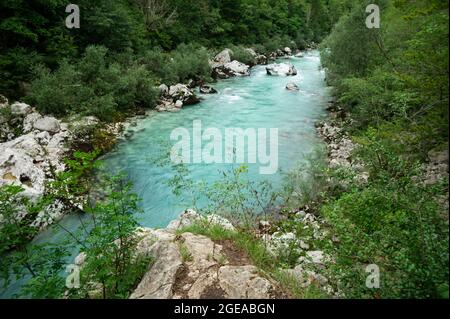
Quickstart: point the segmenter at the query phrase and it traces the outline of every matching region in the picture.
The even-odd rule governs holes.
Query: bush
[[[107,48],[96,46],[89,46],[79,63],[71,64],[63,62],[58,69],[53,72],[40,65],[35,70],[36,78],[32,83],[27,100],[36,105],[37,109],[43,113],[49,113],[60,116],[74,114],[94,115],[103,120],[108,121],[114,120],[118,113],[132,110],[138,107],[153,107],[156,101],[157,93],[150,73],[142,66],[135,65],[129,66],[123,66],[117,63],[109,63],[107,56]]]
[[[448,226],[442,212],[444,208],[438,199],[448,192],[448,177],[433,186],[424,185],[416,181],[415,177],[420,175],[418,157],[404,156],[409,144],[396,142],[391,133],[369,129],[363,136],[358,138],[362,145],[357,154],[370,173],[369,183],[364,187],[357,186],[352,179],[340,181],[350,185],[335,200],[328,199],[321,212],[339,239],[339,244],[329,247],[337,262],[331,266],[330,278],[334,278],[346,296],[352,298],[434,298],[443,297],[442,288],[448,286]],[[376,290],[365,288],[365,267],[370,264],[376,264],[381,270],[381,289]]]
[[[233,53],[231,57],[232,60],[236,60],[242,63],[249,65],[254,65],[255,63],[255,58],[245,47],[239,46],[230,46],[230,50],[231,49]]]
[[[209,54],[206,48],[192,44],[180,44],[175,51],[172,52],[170,56],[170,62],[168,66],[169,74],[166,79],[170,82],[182,82],[187,81],[190,79],[195,79],[205,81],[211,81],[211,68],[209,64]]]

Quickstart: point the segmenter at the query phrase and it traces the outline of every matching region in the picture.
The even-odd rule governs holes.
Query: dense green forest
[[[128,113],[155,107],[158,97],[157,87],[161,84],[187,83],[190,79],[212,81],[209,59],[226,47],[232,48],[234,57],[241,62],[250,62],[246,48],[253,48],[257,53],[267,55],[283,47],[302,50],[318,47],[326,77],[336,99],[330,109],[333,116],[329,121],[341,129],[356,146],[351,156],[368,176],[363,184],[356,178],[359,172],[347,167],[332,168],[325,165],[307,168],[314,179],[308,187],[310,196],[297,199],[290,193],[285,206],[306,207],[326,224],[327,237],[312,244],[335,258],[328,268],[320,270],[343,298],[448,298],[449,257],[448,200],[448,175],[433,177],[428,168],[438,156],[446,156],[448,174],[448,102],[449,95],[448,2],[439,0],[364,0],[120,0],[78,1],[81,15],[81,29],[67,29],[64,23],[66,2],[61,0],[0,0],[0,93],[12,100],[23,100],[35,106],[39,112],[64,118],[74,114],[94,115],[104,122],[122,121]],[[103,298],[127,298],[151,257],[133,256],[136,240],[132,236],[138,221],[120,209],[122,203],[130,213],[139,211],[136,197],[120,179],[107,177],[105,202],[89,208],[88,212],[98,216],[99,223],[81,245],[90,257],[85,273],[86,280],[103,283]],[[36,264],[34,279],[22,294],[46,298],[59,298],[65,289],[58,273],[62,265],[60,257],[66,253],[57,248],[29,250],[28,242],[37,232],[28,225],[12,222],[0,234],[0,255],[18,246],[18,253],[7,260],[13,265]],[[51,190],[41,203],[29,203],[19,196],[21,188],[0,188],[0,207],[11,221],[22,206],[27,206],[33,214],[54,199],[70,202],[75,194],[87,193],[94,187],[90,178],[95,170],[94,160],[100,153],[76,152],[68,162],[68,171],[60,174],[48,186]],[[228,240],[235,240],[248,252],[253,262],[270,274],[278,274],[273,268],[291,266],[293,255],[288,250],[285,257],[275,259],[267,257],[264,247],[254,235],[254,225],[235,234],[196,225],[189,231]],[[240,184],[228,182],[213,191],[215,197],[240,207],[246,200],[232,194]],[[382,278],[382,289],[370,289],[363,285],[367,276],[365,266],[370,264],[378,264]],[[375,2],[381,8],[381,29],[366,28],[366,5]],[[304,231],[294,219],[275,221],[278,231],[290,231],[301,237]],[[295,287],[293,295],[303,297],[331,297],[323,292],[309,295]],[[292,178],[293,189],[305,195],[304,185]],[[103,255],[119,237],[124,246]],[[74,298],[86,298],[90,293],[88,288],[75,294]],[[9,275],[9,265],[1,265],[0,270]],[[118,255],[124,265],[114,268]],[[180,171],[179,182],[187,172]],[[105,136],[97,136],[97,140],[106,141]],[[107,270],[97,273],[99,267]]]
[[[203,0],[188,1],[178,0],[123,0],[113,1],[103,0],[94,2],[81,0],[76,3],[80,9],[80,29],[67,29],[64,22],[69,13],[65,13],[66,1],[60,0],[13,1],[3,0],[0,4],[0,81],[0,91],[5,95],[17,98],[27,93],[28,84],[33,78],[32,66],[39,64],[54,70],[63,63],[74,63],[90,52],[84,52],[88,46],[102,46],[96,57],[102,59],[107,54],[106,64],[119,63],[122,68],[129,68],[129,62],[147,58],[149,71],[154,72],[155,81],[162,76],[157,68],[165,68],[161,63],[166,59],[155,54],[161,50],[168,51],[178,49],[185,56],[196,55],[195,49],[200,45],[208,48],[221,47],[232,44],[267,45],[271,50],[280,48],[282,43],[292,46],[291,40],[295,41],[296,46],[304,48],[307,43],[313,41],[317,43],[327,34],[339,15],[345,8],[344,1],[280,0],[241,0],[225,1]],[[63,76],[72,77],[64,64]],[[183,66],[173,65],[174,73]],[[178,48],[184,44],[189,44],[194,46]],[[135,75],[131,70],[130,78]],[[195,60],[201,57],[189,57]]]

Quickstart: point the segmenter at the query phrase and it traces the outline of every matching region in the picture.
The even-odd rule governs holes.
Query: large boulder
[[[292,50],[288,47],[285,47],[283,50],[284,53],[288,55],[291,55],[292,54]]]
[[[231,62],[231,57],[233,53],[233,51],[227,48],[226,48],[215,56],[213,60],[213,62],[214,62],[221,65]]]
[[[234,61],[227,63],[223,66],[227,69],[234,75],[239,76],[246,76],[250,75],[249,68],[249,66],[235,60]]]
[[[200,102],[200,101],[196,95],[187,86],[183,84],[178,84],[170,86],[168,95],[169,95],[174,102],[178,100],[182,101],[184,105],[190,105],[195,104]]]
[[[45,117],[39,118],[35,121],[33,125],[35,129],[42,131],[46,131],[50,133],[58,133],[60,130],[60,123],[56,118],[47,116]]]
[[[249,66],[235,60],[233,61],[217,67],[213,69],[213,77],[217,79],[224,79],[236,76],[249,76],[250,74],[249,70]]]
[[[175,219],[176,220],[171,221],[167,227],[168,230],[174,231],[190,226],[195,223],[198,222],[210,225],[217,225],[227,230],[234,231],[235,229],[234,227],[227,219],[216,214],[200,215],[195,211],[191,209],[188,209],[180,214],[179,218]]]
[[[266,67],[267,74],[273,76],[278,76],[282,75],[289,76],[293,76],[297,75],[297,71],[295,67],[293,65],[289,65],[284,63],[279,63],[281,64],[272,64]]]
[[[158,88],[158,89],[160,93],[160,95],[165,96],[169,93],[169,87],[167,85],[163,84],[161,84]]]
[[[26,103],[16,102],[11,105],[11,113],[14,115],[20,115],[24,116],[27,114],[32,112],[32,107]]]
[[[24,133],[28,133],[32,131],[34,128],[34,124],[37,120],[42,118],[42,116],[38,113],[36,111],[25,116],[24,120],[23,121],[23,131]]]
[[[259,64],[260,64],[264,65],[268,63],[268,58],[264,55],[258,55],[255,59],[256,63]]]

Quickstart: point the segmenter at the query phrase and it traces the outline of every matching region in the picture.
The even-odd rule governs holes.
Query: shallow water
[[[263,65],[252,68],[250,77],[238,77],[220,81],[212,85],[220,92],[212,95],[201,95],[203,101],[197,105],[186,107],[177,113],[154,113],[149,117],[138,122],[133,129],[134,133],[132,137],[119,143],[114,151],[103,158],[105,169],[110,172],[122,170],[133,183],[135,192],[142,198],[141,206],[144,212],[140,218],[142,225],[149,227],[164,227],[182,211],[187,208],[183,200],[174,195],[167,182],[173,175],[173,170],[168,166],[155,165],[155,160],[165,154],[168,149],[162,145],[172,145],[176,142],[170,140],[170,135],[173,129],[183,127],[192,132],[193,120],[201,120],[202,128],[214,127],[222,131],[226,128],[278,128],[278,172],[272,175],[259,175],[259,163],[249,165],[249,179],[254,180],[269,180],[275,188],[282,184],[282,171],[287,171],[300,162],[305,161],[320,143],[315,130],[314,123],[325,115],[325,109],[331,93],[324,83],[324,73],[320,68],[320,58],[317,52],[306,53],[304,58],[281,59],[277,62],[292,63],[298,71],[298,75],[293,77],[267,75]],[[192,179],[210,183],[218,179],[223,171],[229,169],[233,164],[203,164],[188,164]],[[60,242],[68,237],[61,229],[50,230],[38,235],[37,242]],[[62,222],[65,228],[74,231],[80,224],[80,215],[69,215]],[[0,298],[9,298],[18,290],[25,279],[13,283],[9,288],[0,293]],[[285,87],[288,82],[295,82],[300,88],[299,92],[288,91]],[[78,248],[74,247],[72,257],[76,255]]]

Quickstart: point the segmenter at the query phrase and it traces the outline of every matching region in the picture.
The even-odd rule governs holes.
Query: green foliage
[[[351,175],[333,173],[330,179],[346,186],[337,188],[327,187],[323,196],[325,202],[321,209],[322,214],[339,240],[338,245],[328,245],[329,252],[336,257],[336,263],[331,266],[329,276],[348,298],[436,298],[448,296],[448,214],[440,199],[448,195],[448,177],[432,185],[424,185],[421,180],[423,172],[422,166],[430,150],[443,148],[448,142],[448,3],[437,1],[397,1],[389,3],[382,1],[382,27],[378,30],[367,30],[362,19],[366,3],[354,3],[349,12],[342,17],[322,46],[322,59],[327,71],[328,81],[334,85],[339,104],[349,115],[352,120],[346,122],[345,129],[354,135],[354,139],[360,146],[353,155],[359,159],[370,175],[368,183],[364,186],[357,184]],[[369,289],[365,287],[365,267],[369,264],[378,264],[381,272],[381,289]]]
[[[54,73],[41,66],[35,69],[36,79],[32,82],[28,99],[31,103],[35,104],[39,111],[58,115],[77,114],[94,115],[103,120],[110,121],[114,119],[118,112],[124,112],[142,107],[151,107],[155,104],[156,92],[150,73],[143,67],[137,65],[127,66],[109,62],[107,58],[107,49],[99,46],[89,46],[82,59],[74,65],[64,61]]]
[[[12,185],[5,185],[0,187],[0,247],[0,255],[1,255],[15,247],[22,246],[29,240],[31,235],[35,233],[35,231],[27,222],[23,215],[27,213],[29,202],[22,194],[23,190],[21,187]]]
[[[138,226],[136,213],[140,212],[138,205],[138,197],[131,192],[131,184],[124,182],[121,176],[106,177],[102,183],[102,188],[105,193],[104,199],[88,210],[92,216],[94,224],[83,244],[82,252],[86,254],[86,261],[81,274],[81,290],[76,292],[77,297],[91,292],[97,284],[101,284],[101,298],[127,298],[130,293],[136,286],[147,268],[150,261],[150,256],[140,255],[136,253],[136,246],[139,239],[135,233]]]
[[[232,52],[231,58],[232,60],[236,60],[245,64],[250,65],[255,65],[255,58],[245,47],[241,46],[234,46],[234,45],[229,47],[233,53]]]
[[[206,81],[211,80],[211,68],[208,63],[209,57],[208,51],[203,47],[192,44],[180,44],[175,51],[172,52],[170,56],[170,61],[168,66],[169,74],[165,76],[169,83],[178,82],[185,82],[191,79],[196,79]]]

